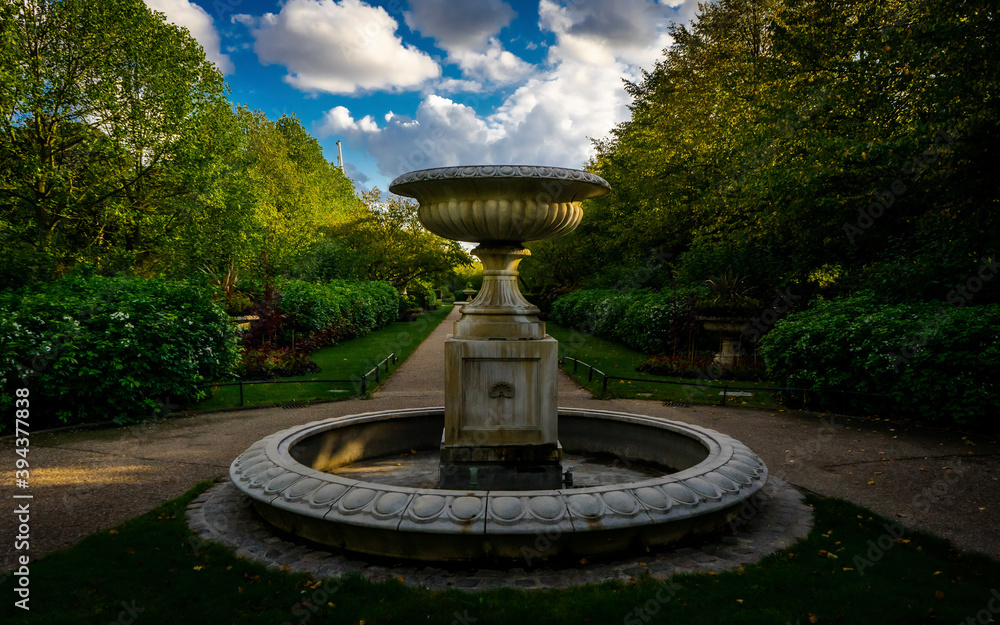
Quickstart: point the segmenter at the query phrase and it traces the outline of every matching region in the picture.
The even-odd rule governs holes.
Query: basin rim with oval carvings
[[[532,555],[539,560],[565,553],[594,556],[628,548],[672,543],[685,536],[711,531],[738,515],[742,506],[766,485],[768,470],[762,460],[738,440],[706,428],[636,414],[560,407],[560,437],[570,448],[591,443],[596,449],[669,465],[680,456],[681,471],[638,481],[583,488],[542,491],[467,491],[402,487],[344,478],[333,471],[318,471],[293,458],[293,450],[310,444],[336,455],[328,440],[338,440],[358,460],[368,457],[365,444],[376,445],[376,456],[409,449],[419,437],[427,447],[440,437],[444,408],[424,408],[349,415],[305,424],[274,433],[251,446],[231,463],[230,478],[267,521],[279,528],[323,544],[368,554],[426,560],[520,559],[539,536],[546,536],[546,550]],[[654,449],[670,450],[674,458],[649,457]]]

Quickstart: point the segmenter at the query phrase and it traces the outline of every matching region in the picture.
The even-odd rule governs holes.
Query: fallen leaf
[[[812,614],[808,614],[808,619],[810,623],[818,623],[819,620],[818,617]]]
[[[114,535],[119,534],[118,530],[113,529],[108,531],[108,533]]]
[[[197,565],[193,567],[193,570],[199,571],[203,570],[204,566],[202,565]]]
[[[935,599],[939,600],[943,599],[944,595],[945,594],[941,591],[936,591],[935,594]]]
[[[736,602],[740,604],[743,604],[744,600],[742,599],[736,599]]]

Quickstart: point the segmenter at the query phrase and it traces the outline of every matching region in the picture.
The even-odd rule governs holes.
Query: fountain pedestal
[[[586,172],[556,168],[512,166],[477,166],[414,171],[399,177],[389,186],[392,192],[419,200],[418,218],[428,230],[449,239],[481,243],[472,253],[483,262],[483,285],[476,297],[462,307],[462,316],[445,342],[445,424],[441,447],[440,487],[446,489],[517,490],[559,489],[562,485],[562,453],[557,430],[557,341],[545,333],[545,324],[537,319],[538,308],[526,301],[519,291],[517,265],[530,254],[523,242],[560,237],[575,229],[582,217],[581,200],[605,194],[610,189],[604,180]]]
[[[463,315],[445,342],[445,427],[441,451],[441,487],[516,490],[558,489],[562,483],[562,453],[557,434],[557,341],[545,334],[545,324],[537,319],[538,310],[521,296],[517,286],[517,263],[531,252],[518,246],[480,246],[472,252],[483,262],[483,286],[476,298],[462,308]]]

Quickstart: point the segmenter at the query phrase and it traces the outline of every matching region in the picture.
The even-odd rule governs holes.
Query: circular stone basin
[[[502,242],[521,243],[558,237],[574,230],[582,218],[581,200],[606,194],[611,188],[605,180],[589,172],[553,167],[505,165],[484,165],[427,169],[402,174],[390,183],[389,190],[396,194],[415,198],[419,201],[418,217],[426,229],[445,238],[468,242]]]
[[[443,407],[359,414],[310,423],[278,432],[255,443],[234,461],[229,472],[234,485],[250,497],[261,516],[277,528],[322,544],[368,554],[433,561],[531,558],[537,560],[567,553],[590,557],[640,546],[668,544],[689,535],[711,531],[737,516],[740,505],[764,486],[768,476],[766,465],[742,443],[718,432],[678,422],[625,413],[559,408],[559,436],[564,448],[582,453],[611,454],[679,468],[676,473],[624,483],[546,491],[466,491],[408,487],[351,479],[337,474],[337,469],[365,459],[438,448],[444,423]]]

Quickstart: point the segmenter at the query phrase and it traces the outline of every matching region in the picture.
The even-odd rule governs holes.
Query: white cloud
[[[267,13],[259,18],[242,15],[233,16],[232,20],[248,26],[255,40],[254,49],[261,63],[282,65],[290,71],[284,80],[298,90],[314,93],[350,94],[365,90],[413,89],[440,75],[440,68],[430,56],[415,47],[404,44],[396,34],[398,24],[383,8],[371,6],[359,0],[288,0],[277,14]]]
[[[470,50],[485,47],[489,39],[509,24],[517,14],[504,0],[463,0],[459,2],[452,0],[410,0],[410,10],[404,13],[405,22],[411,29],[436,40],[445,50],[457,49]]]
[[[462,69],[464,74],[477,77],[496,84],[506,84],[519,81],[533,74],[535,70],[533,66],[510,52],[505,50],[498,40],[494,38],[489,43],[485,51],[457,50],[449,54],[449,60],[454,62]]]
[[[221,42],[219,34],[214,25],[212,17],[201,7],[187,0],[144,0],[147,7],[164,14],[168,22],[187,28],[191,34],[203,48],[207,59],[216,65],[223,74],[231,74],[235,69],[229,56],[221,52]]]
[[[326,112],[319,128],[320,136],[328,136],[334,134],[350,134],[354,132],[378,132],[378,126],[372,116],[368,115],[359,120],[355,121],[346,107],[338,106]],[[385,121],[390,121],[392,114],[388,114]]]
[[[481,81],[499,84],[508,84],[522,80],[534,72],[533,66],[503,48],[496,36],[517,15],[509,5],[501,0],[466,0],[462,2],[451,0],[410,0],[410,11],[404,13],[405,21],[411,29],[434,39],[439,47],[448,52],[448,62],[459,66],[465,76],[476,82]]]
[[[483,91],[484,87],[482,83],[478,81],[449,78],[445,78],[433,86],[429,93],[434,93],[447,94],[463,92],[470,93],[474,93]]]
[[[390,179],[409,170],[450,165],[487,163],[534,164],[581,168],[593,154],[590,138],[604,138],[617,124],[628,119],[630,98],[623,88],[622,79],[638,81],[671,42],[666,30],[672,20],[687,19],[696,9],[696,3],[686,0],[675,8],[640,0],[621,0],[613,4],[597,0],[579,0],[562,7],[551,0],[540,0],[539,26],[555,35],[555,43],[549,47],[547,68],[511,79],[517,87],[490,113],[478,113],[481,95],[467,93],[461,98],[449,99],[435,93],[424,98],[412,119],[397,115],[387,116],[384,124],[355,122],[346,108],[338,107],[328,112],[320,131],[341,136],[364,147],[374,159],[381,174]],[[490,34],[468,53],[502,57],[502,48]],[[458,60],[462,52],[455,47],[448,58]],[[470,69],[475,63],[470,55],[465,62]],[[487,74],[491,71],[480,65],[475,70]],[[501,81],[484,75],[484,80]]]
[[[598,0],[579,0],[568,6],[561,6],[552,0],[540,0],[539,9],[540,27],[555,33],[557,41],[549,50],[549,62],[572,60],[599,65],[613,63],[648,66],[661,56],[662,49],[671,43],[664,29],[669,21],[677,18],[678,12],[670,7],[641,0],[618,0],[613,4]]]

